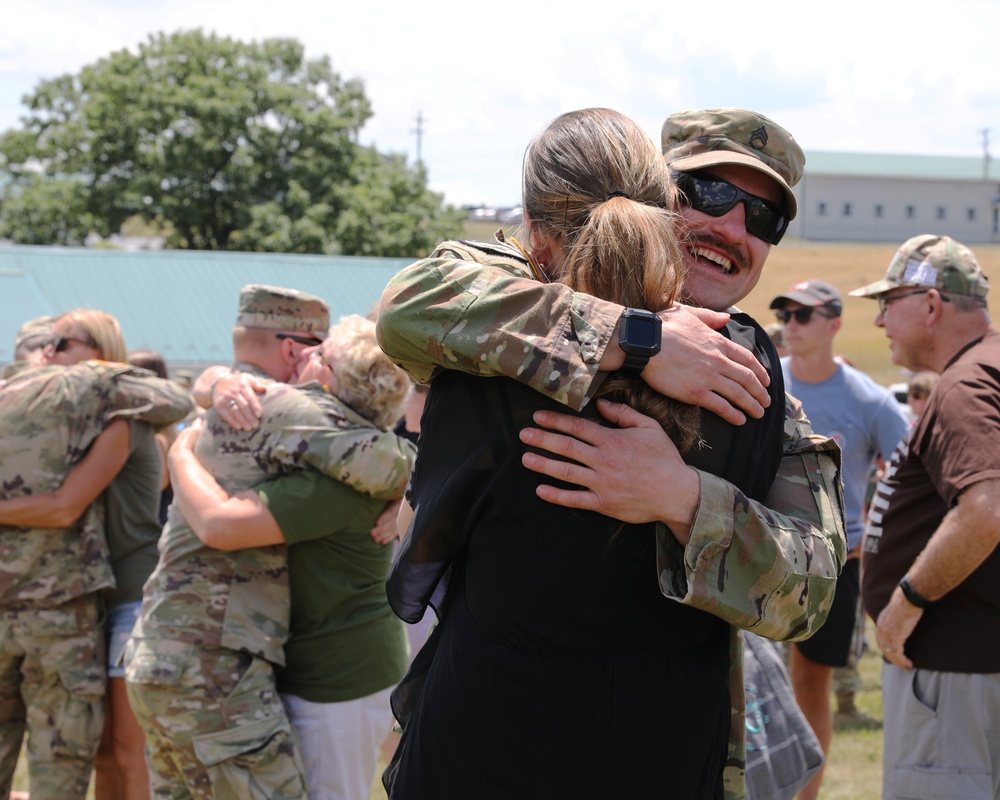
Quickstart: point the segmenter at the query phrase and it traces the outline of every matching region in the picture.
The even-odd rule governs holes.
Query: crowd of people
[[[912,426],[890,393],[834,354],[844,299],[831,283],[807,279],[773,299],[777,332],[738,310],[794,216],[804,154],[792,135],[759,113],[711,108],[670,115],[658,148],[630,118],[609,109],[584,109],[557,117],[528,147],[524,161],[522,238],[447,242],[391,279],[373,315],[331,322],[325,301],[294,289],[252,284],[238,298],[231,367],[205,370],[188,389],[169,379],[154,353],[128,354],[118,322],[105,312],[79,309],[24,323],[0,388],[0,794],[9,792],[24,735],[32,798],[84,798],[93,771],[97,800],[156,798],[366,798],[381,756],[389,798],[547,797],[815,798],[832,735],[831,685],[835,669],[851,669],[864,611],[873,619],[884,662],[884,797],[1000,797],[1000,652],[980,635],[1000,618],[996,588],[1000,415],[1000,344],[986,311],[987,281],[971,250],[945,236],[921,235],[902,244],[882,280],[851,293],[876,299],[894,362],[912,370]],[[436,619],[428,640],[409,644],[405,626]],[[768,642],[788,642],[786,662]]]

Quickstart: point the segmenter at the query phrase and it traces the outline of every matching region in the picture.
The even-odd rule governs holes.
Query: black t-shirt
[[[980,481],[1000,477],[1000,334],[993,331],[958,355],[942,374],[922,416],[891,458],[872,504],[864,548],[862,593],[865,610],[875,620],[894,590],[964,490]],[[1000,672],[1000,642],[994,634],[1000,624],[1000,550],[995,550],[966,580],[925,610],[904,651],[917,667],[948,672],[985,673]]]

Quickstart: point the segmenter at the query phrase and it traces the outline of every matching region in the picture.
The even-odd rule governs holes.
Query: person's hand
[[[171,452],[174,447],[193,451],[198,437],[204,426],[204,419],[199,417],[193,420],[178,433],[170,449]]]
[[[922,616],[924,610],[910,604],[898,586],[893,592],[889,602],[879,615],[876,624],[876,640],[885,658],[895,665],[908,670],[913,668],[913,662],[904,655],[905,644]]]
[[[655,390],[677,400],[707,409],[733,424],[743,424],[746,420],[744,413],[759,419],[770,402],[766,387],[771,381],[764,367],[750,351],[713,330],[725,326],[730,314],[682,305],[677,305],[658,313],[662,321],[662,345],[660,353],[651,359],[642,373],[643,380]]]
[[[676,447],[656,421],[623,404],[598,399],[598,409],[604,417],[620,427],[609,428],[587,419],[549,411],[537,411],[533,416],[534,422],[546,430],[525,427],[520,433],[521,442],[572,461],[565,461],[529,452],[521,457],[524,466],[543,475],[583,487],[579,489],[563,489],[544,484],[537,486],[536,495],[548,502],[568,507],[595,511],[627,523],[643,523],[657,520],[665,522],[680,542],[684,545],[699,501],[700,482],[697,473],[683,462]]]
[[[401,501],[395,501],[388,504],[378,517],[374,526],[370,532],[371,538],[378,544],[385,545],[389,544],[395,540],[398,536],[396,523]]]
[[[216,383],[212,392],[212,405],[223,420],[237,430],[251,431],[257,428],[262,414],[262,407],[257,395],[266,392],[266,385],[246,373],[234,372],[220,378]]]

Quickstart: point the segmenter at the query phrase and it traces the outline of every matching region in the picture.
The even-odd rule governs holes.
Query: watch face
[[[629,346],[645,349],[658,348],[660,343],[661,325],[659,318],[651,319],[644,317],[629,317],[627,325],[627,338]]]

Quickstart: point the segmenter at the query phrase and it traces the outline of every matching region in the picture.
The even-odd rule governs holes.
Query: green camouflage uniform
[[[131,703],[146,734],[154,797],[277,798],[306,797],[302,768],[288,719],[275,689],[273,664],[284,665],[282,647],[288,635],[290,605],[286,547],[276,546],[223,551],[204,546],[173,505],[161,538],[159,564],[144,588],[143,609],[127,651],[126,679]],[[251,432],[236,431],[210,410],[194,452],[229,494],[241,491],[265,478],[304,468],[315,468],[377,499],[401,498],[416,452],[410,443],[377,429],[315,383],[297,388],[274,382],[246,363],[235,366],[267,383],[260,428]]]
[[[84,798],[103,729],[106,662],[99,592],[115,585],[97,506],[92,506],[72,525],[65,528],[33,528],[0,526],[0,795],[9,791],[25,728],[28,733],[28,764],[32,798]],[[193,408],[190,396],[182,387],[132,367],[89,361],[68,367],[50,366],[11,370],[10,379],[0,384],[0,500],[55,491],[111,420],[120,417],[164,425],[180,420]]]
[[[812,433],[797,401],[787,398],[782,464],[765,505],[749,499],[728,482],[700,471],[700,504],[684,549],[663,527],[657,540],[661,590],[668,597],[719,616],[732,624],[730,683],[733,711],[729,760],[725,772],[727,797],[742,797],[745,756],[745,712],[740,628],[774,639],[804,640],[824,623],[846,553],[839,470],[839,449],[832,441]],[[431,256],[404,269],[390,281],[380,300],[377,334],[385,353],[420,382],[429,382],[440,369],[457,369],[474,374],[510,376],[578,411],[597,387],[599,363],[624,308],[574,291],[565,285],[539,283],[521,252],[507,244],[454,241],[441,244]]]

